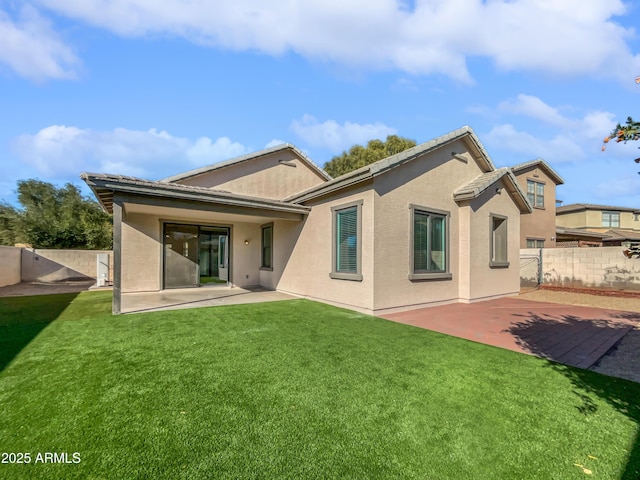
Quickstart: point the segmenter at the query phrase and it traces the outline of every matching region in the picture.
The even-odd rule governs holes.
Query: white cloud
[[[98,131],[63,125],[53,125],[42,129],[34,135],[22,135],[16,139],[13,146],[17,155],[23,163],[35,168],[42,177],[49,179],[61,179],[76,178],[79,173],[83,171],[114,173],[155,179],[162,178],[186,170],[241,155],[250,152],[246,147],[224,136],[213,140],[204,136],[193,141],[186,138],[173,136],[165,131],[153,129],[142,131],[119,128],[109,131]]]
[[[372,139],[383,139],[390,135],[395,134],[396,130],[379,122],[372,124],[360,124],[347,121],[342,125],[333,120],[328,120],[324,122],[320,123],[311,115],[305,114],[301,120],[294,120],[290,127],[294,132],[297,135],[310,145],[316,147],[326,148],[333,152],[339,152],[348,148],[355,144],[362,144],[367,142]]]
[[[549,139],[544,139],[538,138],[526,132],[517,130],[510,124],[502,124],[494,127],[486,137],[487,143],[498,147],[507,150],[520,154],[528,155],[531,159],[539,157],[553,163],[569,162],[579,160],[585,157],[582,146],[573,139],[565,135],[557,135]]]
[[[265,148],[269,148],[284,144],[284,143],[288,143],[286,142],[278,139],[274,139],[270,141],[265,145]]]
[[[529,128],[515,127],[515,118],[507,123],[496,124],[485,138],[488,145],[533,158],[540,157],[553,163],[581,161],[588,158],[593,158],[600,153],[604,138],[612,129],[617,121],[613,113],[601,111],[590,111],[579,117],[572,118],[562,114],[560,107],[548,105],[538,97],[521,94],[515,99],[510,99],[499,103],[497,112],[531,118],[537,121],[534,125],[528,122]],[[607,159],[628,159],[631,154],[629,145],[618,145],[607,150]],[[552,127],[553,135],[545,137],[544,132],[547,126]]]
[[[591,189],[591,194],[600,199],[608,199],[612,197],[635,197],[636,202],[640,191],[640,178],[639,174],[634,176],[619,177],[609,181],[600,183]]]
[[[467,69],[467,59],[471,57],[490,58],[500,69],[534,71],[557,75],[612,77],[628,81],[640,71],[640,57],[632,52],[627,42],[635,33],[615,22],[615,18],[627,12],[622,0],[564,0],[560,2],[535,0],[421,0],[411,10],[398,0],[311,0],[296,2],[288,0],[237,0],[233,2],[213,2],[205,0],[110,0],[33,0],[38,4],[57,13],[106,29],[120,35],[135,37],[161,33],[183,37],[193,42],[234,50],[253,50],[277,56],[291,50],[305,57],[366,69],[396,69],[415,74],[441,74],[463,82],[473,81]]]
[[[510,100],[499,103],[498,108],[505,112],[523,115],[540,120],[544,122],[558,127],[571,128],[573,121],[565,117],[560,113],[559,108],[555,108],[548,105],[537,97],[524,94],[519,94],[516,100]]]
[[[53,30],[48,22],[40,16],[36,10],[27,5],[21,9],[19,21],[15,21],[4,11],[0,9],[0,60],[0,64],[5,64],[19,75],[38,81],[50,78],[62,79],[75,77],[79,62],[78,58],[70,47],[65,44]]]

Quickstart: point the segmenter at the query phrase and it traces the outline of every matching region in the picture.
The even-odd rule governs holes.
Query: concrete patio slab
[[[524,300],[516,298],[504,298],[469,304],[453,304],[420,309],[381,316],[390,320],[423,328],[482,343],[533,355],[580,368],[589,368],[603,356],[636,325],[640,324],[640,313],[626,312],[588,307],[582,307]]]
[[[280,292],[259,288],[244,289],[238,287],[216,286],[211,287],[189,288],[164,290],[159,292],[137,293],[122,293],[122,313],[129,313],[204,307],[285,300],[297,298]]]
[[[88,280],[81,280],[54,282],[23,282],[16,284],[4,286],[0,287],[0,297],[34,296],[35,295],[46,295],[66,293],[76,293],[90,290],[92,286],[96,283],[92,278]],[[108,290],[108,287],[103,288]]]

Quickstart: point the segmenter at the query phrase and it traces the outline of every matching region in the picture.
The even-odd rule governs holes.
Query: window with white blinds
[[[358,201],[332,208],[333,224],[332,269],[330,274],[331,278],[362,281],[361,268],[361,248],[362,243],[361,232],[361,225],[362,221],[361,214],[363,201]]]
[[[357,257],[358,245],[357,222],[358,218],[357,211],[356,206],[336,212],[336,225],[337,243],[336,262],[335,271],[345,273],[357,273]]]

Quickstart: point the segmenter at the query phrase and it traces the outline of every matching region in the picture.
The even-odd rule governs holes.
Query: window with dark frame
[[[335,268],[336,272],[345,273],[357,273],[357,245],[358,241],[357,234],[357,209],[355,206],[336,212],[336,263]]]
[[[361,266],[361,215],[362,201],[357,201],[332,208],[333,235],[332,256],[332,269],[330,273],[330,277],[336,279],[362,281]]]
[[[490,215],[491,237],[490,266],[495,267],[509,267],[508,256],[507,227],[507,217],[496,215]]]
[[[531,180],[527,180],[527,197],[531,205],[538,208],[544,208],[544,183],[538,182]]]
[[[439,273],[446,272],[447,255],[446,248],[446,216],[425,211],[418,210],[414,210],[413,249],[413,273]]]
[[[269,224],[261,226],[261,269],[272,270],[273,266],[273,224]]]

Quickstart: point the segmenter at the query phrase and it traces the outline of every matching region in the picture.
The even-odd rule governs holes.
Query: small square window
[[[537,239],[528,239],[526,240],[527,248],[544,248],[544,244],[545,240]]]

